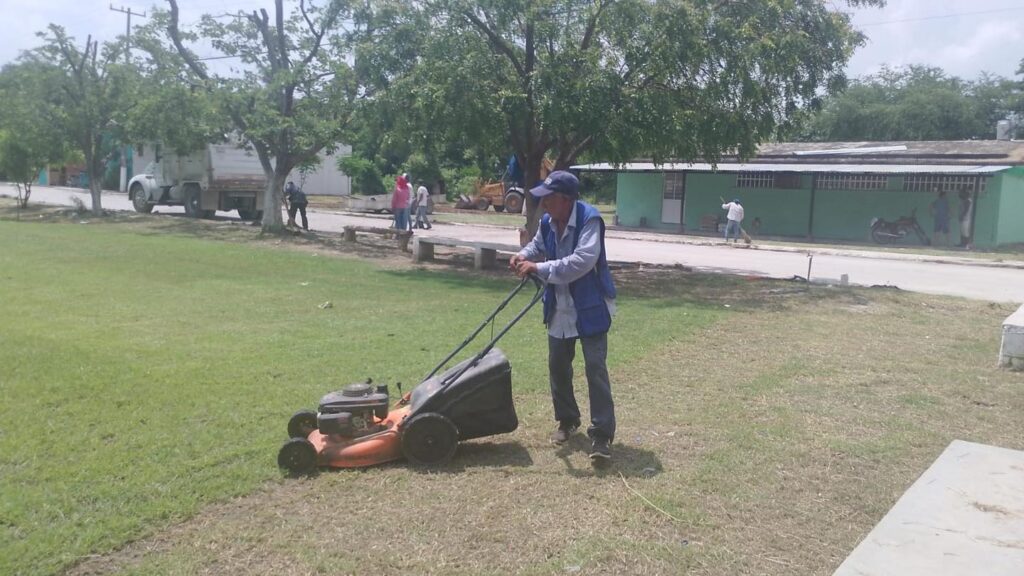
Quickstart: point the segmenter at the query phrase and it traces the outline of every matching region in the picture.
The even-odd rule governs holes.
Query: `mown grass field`
[[[475,278],[469,275],[379,268],[365,261],[126,230],[103,224],[30,224],[0,222],[0,267],[5,296],[0,302],[2,384],[0,388],[0,517],[0,573],[53,573],[85,555],[108,550],[191,515],[208,503],[249,493],[263,483],[280,479],[274,459],[288,418],[296,409],[313,406],[321,394],[370,376],[378,382],[414,384],[487,314],[514,283],[512,278]],[[664,317],[664,308],[626,302],[611,365],[622,364],[676,331],[706,324],[718,313],[679,303],[678,308],[692,311],[681,323]],[[539,400],[546,385],[542,328],[533,316],[501,343],[515,362],[517,394]]]
[[[546,441],[552,425],[546,385],[544,329],[531,316],[500,344],[512,360],[520,428],[515,433],[464,444],[449,465],[431,473],[396,464],[359,471],[329,471],[307,479],[284,479],[274,462],[288,416],[330,390],[371,375],[377,382],[415,382],[491,310],[514,282],[501,274],[482,276],[447,265],[413,267],[385,247],[357,258],[326,241],[260,239],[253,229],[155,216],[105,222],[59,218],[33,223],[0,222],[0,529],[0,574],[301,574],[361,572],[463,574],[829,574],[954,437],[1024,449],[1024,375],[995,369],[999,324],[1013,307],[885,291],[845,290],[694,274],[672,269],[619,270],[620,311],[610,339],[610,366],[620,419],[614,466],[591,469],[583,437],[557,451]]]

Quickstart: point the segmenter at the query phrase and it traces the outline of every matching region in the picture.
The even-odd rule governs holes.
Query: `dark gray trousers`
[[[592,438],[601,437],[613,440],[616,424],[610,382],[606,365],[607,347],[607,333],[580,339],[585,361],[585,369],[589,392],[591,423],[586,433]],[[549,335],[549,365],[550,385],[556,421],[580,420],[580,412],[573,392],[573,362],[575,355],[577,338],[556,338]]]

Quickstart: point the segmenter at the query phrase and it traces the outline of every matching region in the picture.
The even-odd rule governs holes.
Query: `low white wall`
[[[1017,311],[1006,319],[1003,324],[1003,330],[999,361],[999,365],[1019,370],[1024,370],[1024,304]]]

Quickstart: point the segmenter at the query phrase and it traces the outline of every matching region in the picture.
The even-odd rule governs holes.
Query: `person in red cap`
[[[548,357],[550,385],[557,428],[550,438],[555,445],[563,445],[581,425],[581,415],[573,391],[573,363],[578,339],[582,345],[589,394],[591,423],[587,431],[592,443],[590,457],[595,463],[609,460],[616,427],[614,405],[606,363],[607,351],[607,335],[615,309],[616,292],[607,261],[605,246],[605,224],[597,208],[579,199],[579,180],[567,171],[554,171],[542,184],[529,191],[539,202],[543,215],[533,240],[510,259],[509,266],[521,278],[533,273],[547,282],[543,301],[544,321],[548,330]]]
[[[406,231],[409,227],[409,216],[411,188],[408,182],[408,176],[404,173],[396,178],[396,184],[393,195],[391,206],[394,217],[395,228],[399,231]]]

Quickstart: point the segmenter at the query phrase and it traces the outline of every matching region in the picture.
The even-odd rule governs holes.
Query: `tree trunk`
[[[284,223],[282,215],[282,207],[283,189],[287,174],[279,174],[276,170],[267,179],[267,187],[264,194],[263,216],[262,223],[262,232],[279,233],[284,229]]]
[[[528,150],[524,157],[524,180],[525,198],[526,230],[525,241],[528,242],[536,233],[541,215],[538,203],[528,191],[539,181],[545,150]]]
[[[20,208],[27,208],[31,194],[31,181],[27,181],[23,183],[16,183],[18,191],[18,199]]]
[[[92,212],[94,216],[103,216],[103,211],[101,203],[102,183],[102,178],[97,178],[90,174],[90,190],[92,206]]]
[[[97,143],[92,150],[86,150],[86,171],[89,182],[91,201],[91,211],[94,216],[101,217],[103,213],[101,201],[102,185],[102,162],[97,159],[95,150],[100,149]]]

